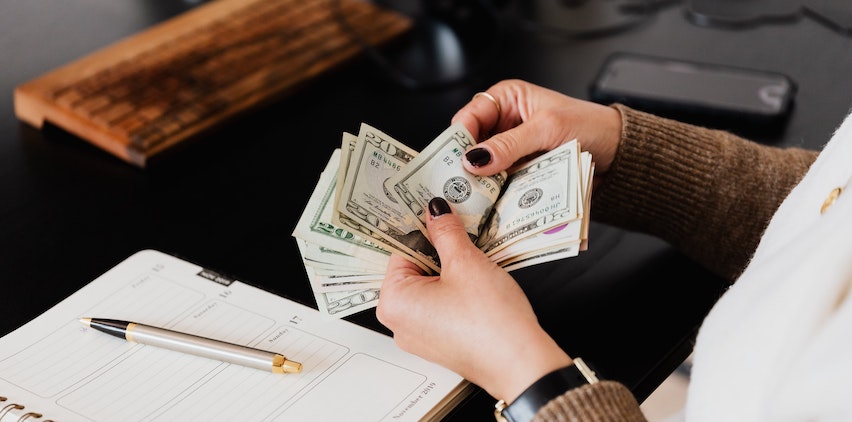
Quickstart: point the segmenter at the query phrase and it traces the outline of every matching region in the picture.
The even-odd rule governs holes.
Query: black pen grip
[[[126,331],[129,324],[128,322],[124,321],[109,319],[92,319],[88,322],[90,327],[107,334],[109,334],[126,340]]]

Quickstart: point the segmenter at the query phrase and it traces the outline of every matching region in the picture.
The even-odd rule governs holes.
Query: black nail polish
[[[451,212],[451,208],[445,199],[441,197],[433,197],[429,202],[428,207],[430,213],[432,217],[437,217]]]
[[[479,167],[484,166],[490,163],[492,158],[488,150],[480,147],[469,150],[465,155],[466,159],[475,167]]]

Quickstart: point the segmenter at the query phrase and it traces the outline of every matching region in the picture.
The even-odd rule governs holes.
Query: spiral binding
[[[0,422],[1,422],[8,416],[17,416],[16,422],[22,422],[34,419],[39,419],[39,422],[55,422],[52,420],[47,420],[41,421],[42,414],[35,412],[29,412],[19,415],[18,411],[25,409],[25,406],[15,403],[10,403],[3,405],[4,403],[8,401],[7,397],[0,396],[0,413]]]

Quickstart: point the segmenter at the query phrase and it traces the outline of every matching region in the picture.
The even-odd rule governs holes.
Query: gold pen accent
[[[280,354],[175,331],[131,322],[107,319],[87,318],[82,318],[78,320],[85,325],[97,330],[135,343],[144,344],[249,367],[280,374],[285,373],[299,373],[302,369],[302,364],[288,359]]]

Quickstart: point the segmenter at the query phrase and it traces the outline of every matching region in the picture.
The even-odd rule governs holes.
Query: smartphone
[[[691,123],[750,134],[780,130],[788,119],[794,104],[796,85],[791,78],[781,73],[717,64],[696,62],[631,53],[614,53],[607,58],[589,89],[590,100],[605,104],[618,102],[637,109]]]

